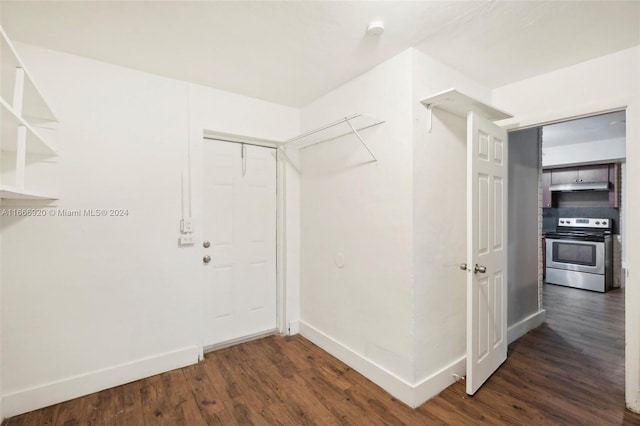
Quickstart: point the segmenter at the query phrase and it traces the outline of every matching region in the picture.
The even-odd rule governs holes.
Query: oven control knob
[[[598,221],[595,222],[596,225],[600,225],[600,222]],[[604,223],[603,222],[603,224],[604,224]]]
[[[602,221],[602,223],[601,221],[602,225],[606,226],[607,225],[607,221]]]
[[[561,220],[560,223],[563,224],[566,222]]]

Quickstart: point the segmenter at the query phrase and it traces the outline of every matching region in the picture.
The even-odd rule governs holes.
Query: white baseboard
[[[75,376],[58,381],[18,391],[3,395],[2,401],[3,415],[9,417],[45,407],[95,392],[182,367],[198,362],[198,357],[200,350],[197,346],[191,346],[162,354]]]
[[[466,375],[466,355],[464,355],[455,361],[428,377],[419,382],[415,387],[414,396],[414,402],[413,407],[417,407],[437,395],[456,381],[454,374],[462,377]]]
[[[537,312],[508,327],[507,338],[508,336],[508,344],[510,344],[528,332],[534,329],[543,323],[545,319],[546,315],[546,310],[541,310]]]
[[[329,336],[303,321],[299,321],[299,330],[301,335],[315,344],[330,354],[339,359],[363,375],[368,379],[380,386],[397,399],[414,408],[414,390],[412,385],[374,362],[359,354]]]
[[[303,321],[300,321],[300,334],[327,352],[344,362],[367,378],[381,387],[390,394],[410,407],[415,408],[421,405],[429,399],[435,396],[455,382],[454,374],[461,376],[466,375],[466,356],[461,357],[430,376],[420,381],[415,385],[408,382],[381,366],[352,350],[336,340]]]
[[[296,320],[294,321],[289,321],[288,324],[288,330],[287,335],[292,335],[299,334],[300,332],[300,321]]]

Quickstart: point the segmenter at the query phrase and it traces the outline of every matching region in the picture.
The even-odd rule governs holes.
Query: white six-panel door
[[[204,348],[210,346],[276,329],[276,153],[274,149],[249,145],[204,139],[204,173],[205,183],[203,232],[204,240],[211,242],[209,248],[203,248],[203,253],[211,257],[210,263],[204,264],[206,280],[203,298],[204,324]]]
[[[507,135],[506,131],[471,111],[468,116],[467,145],[468,156],[467,209],[467,251],[467,365],[466,392],[472,395],[506,359],[507,355],[507,179],[508,172],[507,153]]]

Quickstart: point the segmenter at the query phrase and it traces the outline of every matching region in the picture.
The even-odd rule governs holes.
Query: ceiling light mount
[[[374,20],[369,23],[367,30],[367,34],[371,36],[377,36],[381,35],[384,31],[385,30],[383,21],[379,20]]]

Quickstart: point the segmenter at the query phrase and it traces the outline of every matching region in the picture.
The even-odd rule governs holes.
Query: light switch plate
[[[181,235],[180,234],[179,241],[179,245],[182,246],[190,246],[194,244],[194,239],[193,234],[189,233]]]

